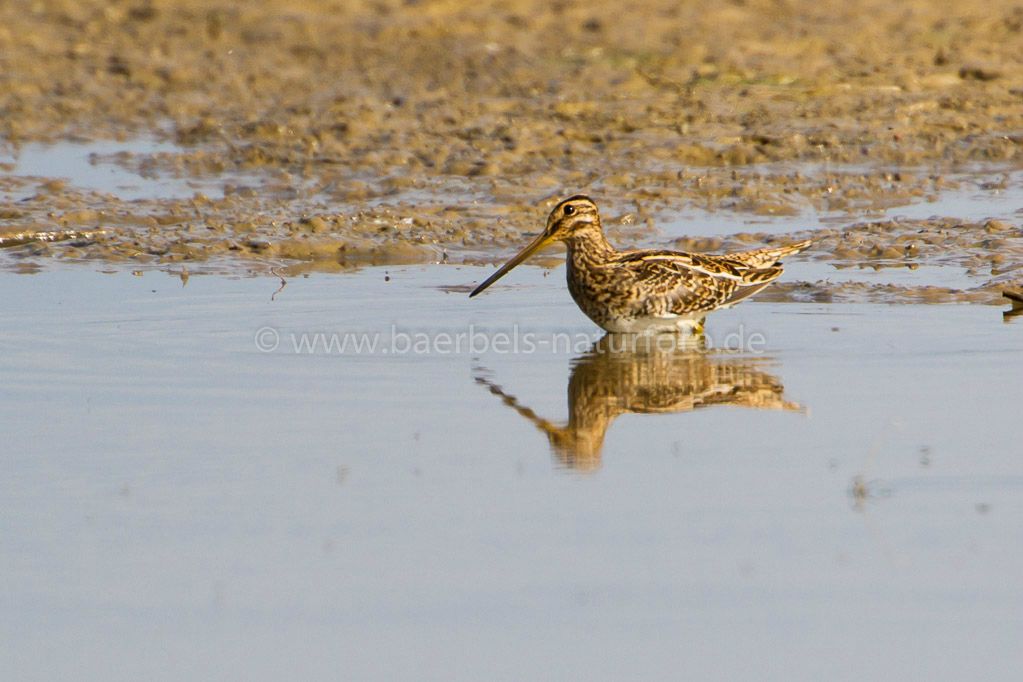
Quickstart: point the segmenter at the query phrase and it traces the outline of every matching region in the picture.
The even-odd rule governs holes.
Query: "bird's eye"
[[[574,214],[575,210],[574,206],[570,205],[568,205],[563,208],[563,211],[564,215],[569,216]]]

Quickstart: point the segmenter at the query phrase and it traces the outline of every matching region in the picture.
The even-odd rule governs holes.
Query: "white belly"
[[[657,333],[673,333],[692,334],[702,329],[702,323],[705,313],[696,315],[680,316],[650,317],[627,318],[608,320],[602,326],[607,332],[618,333],[648,334]]]

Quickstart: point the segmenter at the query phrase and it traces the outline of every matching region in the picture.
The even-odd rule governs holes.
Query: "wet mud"
[[[968,184],[1023,198],[1023,51],[1023,10],[1014,2],[928,3],[761,1],[686,6],[664,0],[625,5],[609,2],[266,2],[253,7],[193,1],[9,2],[0,7],[0,46],[6,62],[1,87],[0,262],[6,269],[33,270],[53,258],[223,272],[333,270],[373,263],[496,262],[539,228],[553,200],[583,191],[599,199],[611,237],[622,245],[672,245],[712,250],[814,235],[820,242],[806,257],[839,268],[959,267],[966,275],[958,285],[791,282],[773,288],[775,298],[996,301],[1022,265],[1020,206],[995,216],[980,202],[968,214],[945,212],[926,219],[896,219],[884,212],[940,199]],[[129,192],[30,167],[40,143],[65,146],[69,162],[95,140],[120,141],[124,148],[88,156],[97,173],[112,169],[138,179],[140,189]],[[735,230],[703,229],[701,214],[735,220]],[[67,239],[13,239],[64,231]]]

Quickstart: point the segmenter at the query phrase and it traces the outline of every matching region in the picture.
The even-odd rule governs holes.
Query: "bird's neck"
[[[616,253],[615,249],[606,239],[601,228],[596,225],[576,232],[566,240],[569,260],[577,262],[584,261],[602,262]]]

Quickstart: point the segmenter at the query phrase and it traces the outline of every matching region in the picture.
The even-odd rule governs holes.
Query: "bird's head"
[[[480,293],[530,256],[554,242],[570,240],[586,231],[595,229],[599,231],[601,227],[597,206],[589,197],[582,195],[575,195],[558,203],[550,213],[544,230],[530,243],[475,289],[470,295],[470,298]]]
[[[582,195],[576,195],[560,202],[549,214],[544,232],[544,236],[550,241],[562,241],[570,238],[581,231],[594,228],[600,228],[600,220],[596,204],[589,197]]]

